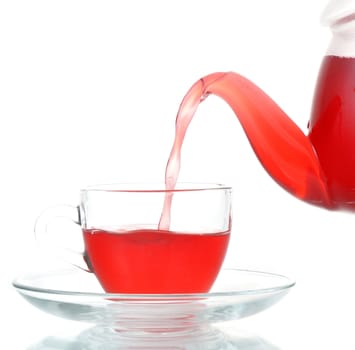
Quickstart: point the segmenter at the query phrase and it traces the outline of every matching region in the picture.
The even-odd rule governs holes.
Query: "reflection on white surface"
[[[258,336],[239,331],[234,331],[227,336],[225,332],[220,332],[216,330],[212,338],[210,331],[207,336],[192,334],[187,334],[174,337],[168,336],[146,337],[142,336],[138,336],[134,338],[126,337],[121,334],[113,334],[112,331],[103,329],[98,327],[94,327],[84,331],[75,336],[48,336],[44,338],[37,343],[27,348],[27,350],[72,350],[76,349],[89,350],[99,350],[103,349],[108,350],[133,350],[150,350],[148,349],[163,350],[171,349],[178,350],[274,350],[281,350],[280,348],[272,344],[266,340]]]

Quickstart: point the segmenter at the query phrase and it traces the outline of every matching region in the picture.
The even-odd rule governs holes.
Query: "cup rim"
[[[222,190],[232,191],[232,187],[224,184],[218,183],[210,183],[188,182],[177,182],[176,186],[172,189],[166,188],[164,182],[126,182],[122,183],[113,183],[101,184],[89,185],[79,191],[82,193],[89,192],[104,192],[137,193],[157,193],[194,192]]]

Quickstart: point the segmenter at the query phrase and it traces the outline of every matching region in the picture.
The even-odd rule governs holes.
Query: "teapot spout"
[[[204,77],[195,83],[186,95],[180,107],[176,122],[177,134],[184,135],[193,115],[201,101],[211,94],[218,96],[229,104],[239,121],[257,157],[270,176],[282,187],[296,197],[309,203],[331,209],[333,205],[329,197],[325,178],[316,153],[309,139],[269,96],[253,83],[241,75],[231,72],[226,73],[214,73]],[[179,141],[182,143],[183,136]]]

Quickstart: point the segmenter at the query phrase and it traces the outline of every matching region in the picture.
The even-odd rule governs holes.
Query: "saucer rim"
[[[245,274],[245,273],[274,278],[278,278],[284,282],[275,286],[260,288],[251,288],[243,290],[227,291],[216,291],[205,293],[185,293],[163,294],[112,293],[79,291],[70,291],[39,287],[27,285],[21,282],[23,279],[36,276],[36,273],[28,274],[21,274],[12,281],[12,285],[17,291],[26,293],[31,292],[42,294],[47,294],[65,296],[77,296],[95,298],[103,298],[131,300],[143,300],[156,301],[187,299],[191,300],[205,298],[210,298],[250,296],[252,295],[271,294],[288,290],[295,286],[296,282],[294,278],[286,276],[282,274],[257,270],[233,268],[225,268],[221,270],[221,272],[225,271]],[[50,275],[57,274],[79,273],[80,272],[72,268],[62,268],[64,269],[48,270],[50,271],[41,272],[38,276],[50,274]]]

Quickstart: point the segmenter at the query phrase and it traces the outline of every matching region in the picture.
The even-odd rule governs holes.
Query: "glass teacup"
[[[174,190],[166,190],[165,185],[133,184],[106,185],[90,186],[80,191],[80,203],[78,207],[66,206],[57,206],[45,211],[38,219],[34,228],[38,241],[50,243],[52,235],[49,223],[54,219],[62,218],[69,219],[81,227],[85,250],[79,254],[79,259],[75,261],[68,256],[74,256],[70,250],[58,248],[60,244],[51,242],[51,246],[65,253],[65,257],[75,265],[94,273],[105,291],[111,293],[158,294],[173,293],[203,293],[209,291],[221,268],[228,246],[231,229],[231,187],[214,184],[178,184]],[[168,195],[171,199],[171,208],[163,208]],[[56,239],[60,241],[60,233],[56,232]],[[164,228],[160,223],[165,221]]]

